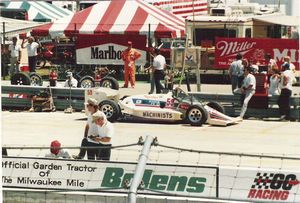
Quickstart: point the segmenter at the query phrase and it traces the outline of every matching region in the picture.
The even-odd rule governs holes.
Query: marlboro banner
[[[222,69],[228,69],[232,61],[234,61],[237,53],[242,53],[243,57],[255,64],[259,64],[264,65],[265,61],[264,57],[265,53],[270,53],[273,59],[275,59],[279,67],[283,64],[283,60],[284,56],[290,56],[290,61],[296,66],[296,70],[299,70],[299,41],[294,39],[283,39],[249,38],[216,38],[215,57],[215,67]]]
[[[135,64],[138,65],[144,64],[146,60],[146,36],[140,35],[115,35],[111,34],[103,35],[99,35],[91,34],[93,35],[85,34],[78,34],[76,41],[76,58],[77,64],[84,64],[107,65],[123,65],[124,63],[121,58],[121,52],[127,48],[128,41],[132,41],[133,48],[140,52],[142,55],[136,62]]]

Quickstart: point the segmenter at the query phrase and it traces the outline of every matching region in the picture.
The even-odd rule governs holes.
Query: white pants
[[[245,98],[243,102],[243,105],[241,110],[240,117],[243,118],[247,110],[247,107],[250,100],[255,93],[255,90],[248,90],[250,91],[246,91],[245,94]]]

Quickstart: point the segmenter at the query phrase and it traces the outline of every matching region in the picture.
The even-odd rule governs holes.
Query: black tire
[[[213,101],[211,102],[210,102],[206,105],[216,110],[221,113],[225,114],[225,108],[218,102]]]
[[[27,73],[23,73],[22,72],[14,74],[11,78],[11,85],[30,85],[31,83],[31,81],[29,75]]]
[[[100,82],[100,87],[105,87],[117,90],[119,90],[119,84],[117,80],[115,78],[107,76],[107,77],[102,78]]]
[[[205,110],[203,106],[199,105],[193,105],[189,107],[186,113],[186,119],[188,123],[193,126],[201,126],[207,121],[208,115],[207,111]]]
[[[39,75],[35,73],[30,73],[30,82],[31,80],[30,84],[33,86],[41,86],[43,85],[43,81],[40,75]]]
[[[99,110],[103,112],[106,116],[108,121],[112,122],[116,121],[119,118],[120,114],[120,108],[116,102],[112,100],[105,100],[101,102],[100,102],[99,106]]]
[[[95,83],[93,77],[89,76],[86,76],[82,77],[79,81],[78,87],[85,88],[90,88],[95,87]]]

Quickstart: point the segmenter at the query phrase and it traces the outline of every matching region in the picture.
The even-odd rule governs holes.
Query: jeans
[[[37,60],[37,56],[29,56],[28,59],[29,67],[29,71],[32,72],[36,72],[36,66]]]
[[[164,88],[160,81],[164,79],[164,71],[162,70],[155,70],[154,75],[155,85],[156,89],[156,93],[158,94],[162,92],[162,88],[163,90]]]
[[[152,72],[150,75],[150,82],[151,88],[149,92],[149,94],[152,94],[154,92],[155,88],[155,80],[154,75]]]

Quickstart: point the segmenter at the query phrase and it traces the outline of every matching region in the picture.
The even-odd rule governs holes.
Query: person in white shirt
[[[30,72],[34,72],[36,71],[37,55],[37,50],[39,47],[40,46],[39,43],[35,42],[33,37],[28,37],[28,44],[25,46],[24,47],[25,39],[23,39],[21,46],[23,48],[27,48],[28,58],[28,63]]]
[[[278,102],[280,114],[281,115],[280,120],[290,120],[290,98],[292,94],[292,85],[293,73],[290,69],[290,67],[288,63],[286,63],[282,68],[281,81],[280,88],[281,86],[281,91],[280,95],[278,99]]]
[[[71,158],[67,150],[62,149],[61,147],[61,143],[59,141],[55,140],[51,142],[50,149],[50,153],[46,154],[45,157],[50,158]]]
[[[160,51],[159,49],[155,49],[154,53],[153,66],[152,64],[154,75],[152,76],[154,76],[156,91],[157,94],[161,93],[164,88],[160,81],[164,79],[164,70],[166,66],[166,61],[164,56],[160,55]]]
[[[72,72],[67,72],[67,76],[66,74],[67,80],[65,82],[64,87],[69,87],[76,88],[78,84],[78,82],[73,76]]]
[[[88,147],[88,141],[92,141],[87,139],[89,138],[88,137],[93,135],[97,135],[98,133],[98,128],[96,124],[96,123],[93,122],[92,115],[98,111],[98,103],[96,99],[91,98],[87,101],[86,105],[88,112],[88,117],[84,132],[84,138],[82,139],[81,146],[82,147],[78,155],[73,155],[72,157],[75,159],[83,159],[85,155],[88,150],[86,147]],[[95,155],[90,154],[90,159],[94,159],[95,157]],[[94,142],[93,139],[92,142]]]
[[[234,90],[240,87],[239,84],[242,80],[239,81],[239,78],[242,78],[243,74],[242,56],[239,52],[236,57],[236,60],[231,63],[229,70],[229,76],[231,80],[232,88],[232,92],[236,91]]]
[[[242,120],[247,110],[247,107],[250,100],[255,93],[256,85],[256,80],[254,76],[250,73],[252,68],[249,66],[244,69],[244,75],[245,77],[243,81],[242,88],[241,86],[242,100],[244,96],[244,99],[243,104],[239,118],[240,117]]]
[[[111,148],[112,144],[111,140],[114,135],[114,129],[113,124],[109,122],[106,118],[105,114],[102,112],[98,111],[92,115],[94,121],[98,127],[98,135],[96,136],[91,136],[90,138],[100,146],[99,151],[98,158],[96,159],[101,160],[110,160],[111,152]]]
[[[269,86],[268,94],[271,95],[279,95],[280,93],[279,82],[280,84],[280,77],[279,73],[280,73],[278,69],[273,69],[271,72],[272,75],[271,76],[269,80],[270,83]]]
[[[267,68],[267,73],[270,74],[272,69],[276,68],[277,66],[278,68],[276,61],[273,59],[272,58],[270,53],[266,53],[264,57],[266,61],[267,66],[268,70]]]
[[[281,69],[286,63],[289,64],[289,68],[292,72],[293,76],[292,80],[292,84],[298,83],[297,82],[297,80],[295,76],[296,72],[296,68],[294,64],[290,62],[290,58],[289,56],[285,56],[284,59],[284,64],[283,62]]]
[[[9,45],[9,47],[8,49],[10,53],[10,76],[11,76],[16,73],[19,72],[19,66],[21,54],[21,49],[20,45],[17,45],[17,37],[14,37],[12,38],[13,44]]]

